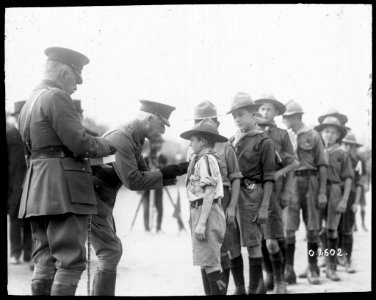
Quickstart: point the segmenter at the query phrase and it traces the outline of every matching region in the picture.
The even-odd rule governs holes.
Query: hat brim
[[[273,104],[278,111],[279,113],[276,115],[282,115],[286,110],[286,108],[284,104],[274,99],[259,99],[254,101],[256,102],[254,103],[260,104],[269,103]]]
[[[197,120],[202,120],[206,119],[217,118],[226,116],[226,114],[221,114],[223,115],[216,114],[218,115],[206,116],[200,117],[196,117],[185,119],[186,121]]]
[[[198,130],[191,130],[184,132],[181,134],[180,135],[181,138],[188,140],[190,140],[191,136],[196,135],[209,135],[214,138],[212,139],[216,142],[226,142],[229,140],[225,137],[211,132]]]
[[[165,118],[159,115],[157,116],[163,121],[166,126],[170,127],[170,123],[169,123],[168,119]]]
[[[323,115],[318,118],[319,123],[322,123],[326,117],[328,117],[332,116],[336,118],[340,121],[340,123],[344,125],[345,124],[346,124],[348,120],[347,116],[344,115],[339,113],[330,113],[332,114],[327,114]]]
[[[300,114],[304,114],[304,112],[288,112],[286,111],[281,115],[286,116],[290,116]]]
[[[242,109],[245,109],[250,108],[255,109],[257,112],[258,108],[263,104],[247,104],[249,105],[240,106],[232,109],[228,112],[225,114],[231,114],[235,111]]]
[[[353,145],[357,147],[359,147],[363,146],[363,145],[353,141],[349,140],[342,139],[342,143],[345,143]]]
[[[340,139],[342,139],[346,136],[347,132],[346,128],[344,126],[340,126],[335,124],[322,124],[315,126],[314,129],[319,132],[320,132],[325,128],[330,126],[335,127],[339,130],[340,134]]]

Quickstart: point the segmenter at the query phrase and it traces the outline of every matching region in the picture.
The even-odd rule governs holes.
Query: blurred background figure
[[[21,110],[26,101],[19,101],[14,103],[14,112],[10,115],[15,119],[13,120],[7,118],[6,135],[8,155],[8,187],[7,210],[9,217],[9,227],[10,231],[9,235],[10,239],[10,263],[15,264],[20,264],[21,253],[23,252],[23,262],[30,262],[30,269],[33,270],[33,265],[31,261],[32,242],[31,233],[31,228],[28,219],[18,219],[18,213],[22,191],[23,180],[27,169],[22,140],[18,128],[18,117]]]
[[[157,215],[156,228],[156,232],[159,233],[161,232],[161,228],[163,215],[163,189],[155,189],[155,194],[154,203],[150,203],[150,190],[145,190],[142,197],[144,214],[143,213],[145,231],[149,232],[153,226],[153,218],[150,218],[150,210],[155,207]],[[145,157],[145,161],[150,169],[151,170],[159,169],[167,165],[167,160],[166,156],[161,153],[162,146],[164,141],[161,136],[149,142],[150,144],[150,150],[149,154]]]

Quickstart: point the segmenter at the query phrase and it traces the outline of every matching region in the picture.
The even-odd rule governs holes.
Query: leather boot
[[[77,286],[78,285],[69,285],[53,283],[52,285],[51,292],[51,296],[74,296],[76,292]]]
[[[310,284],[316,285],[320,284],[319,273],[319,269],[317,265],[315,264],[309,264],[308,268],[307,269],[307,279]]]
[[[97,296],[101,295],[108,296],[113,296],[115,295],[115,291],[116,279],[117,272],[110,272],[98,270],[97,269],[93,282],[92,296]]]
[[[206,274],[209,281],[211,293],[211,295],[225,295],[227,289],[225,281],[224,274],[220,271],[217,271]]]
[[[53,281],[54,280],[32,280],[31,287],[33,297],[34,296],[40,296],[38,295],[45,296],[50,296],[51,294],[51,289]]]
[[[231,272],[232,273],[235,285],[235,290],[234,295],[246,295],[245,285],[244,280],[244,273],[243,275],[244,269],[242,255],[239,256],[230,260]]]
[[[273,290],[274,286],[274,282],[273,273],[267,272],[266,271],[266,275],[264,281],[265,286],[266,290]]]
[[[285,267],[285,279],[288,284],[296,284],[296,275],[294,271],[293,266],[289,264],[286,264]]]
[[[274,278],[274,283],[273,294],[285,294],[286,292],[286,284],[283,280],[276,278]]]
[[[209,281],[207,277],[207,274],[205,269],[201,269],[202,280],[205,294],[207,296],[211,295],[210,285]]]
[[[267,292],[267,290],[263,280],[260,279],[258,285],[256,292],[256,294],[266,294]]]
[[[346,272],[352,274],[356,272],[354,268],[352,266],[351,258],[347,257],[345,265],[345,268]]]
[[[335,267],[333,263],[328,263],[326,270],[326,277],[332,280],[333,281],[340,281],[340,279],[335,270]]]
[[[246,295],[246,291],[244,283],[243,285],[237,286],[235,287],[235,291],[233,295]]]

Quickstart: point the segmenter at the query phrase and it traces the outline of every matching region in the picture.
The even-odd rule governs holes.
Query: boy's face
[[[234,111],[233,110],[232,115],[234,120],[237,127],[243,132],[247,131],[253,128],[256,124],[256,120],[254,116],[255,115],[255,111],[249,111],[245,109],[238,109]]]
[[[190,145],[194,153],[195,154],[201,153],[199,152],[204,149],[205,144],[203,140],[198,139],[196,135],[195,137],[194,135],[190,137],[191,143]]]
[[[297,120],[296,115],[292,115],[288,116],[283,116],[283,122],[285,125],[287,129],[289,129],[293,128],[296,123],[297,123],[298,119]]]
[[[343,143],[342,145],[344,150],[352,156],[355,157],[356,155],[356,149],[355,145],[347,143]]]
[[[321,131],[321,135],[323,140],[325,144],[330,146],[331,145],[335,144],[340,136],[339,130],[336,127],[332,126],[327,126]]]
[[[275,106],[271,103],[270,102],[266,102],[260,107],[258,111],[263,117],[266,121],[273,121],[275,116],[278,114],[278,110],[276,110]]]

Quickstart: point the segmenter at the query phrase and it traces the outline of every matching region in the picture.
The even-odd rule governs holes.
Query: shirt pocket
[[[312,150],[314,146],[314,142],[313,138],[307,137],[303,137],[298,140],[298,145],[301,149],[306,151],[310,151]]]
[[[62,160],[62,164],[64,171],[66,179],[70,197],[71,202],[77,204],[89,204],[93,205],[96,204],[93,179],[90,166],[88,160],[78,160],[70,158],[66,158]]]

